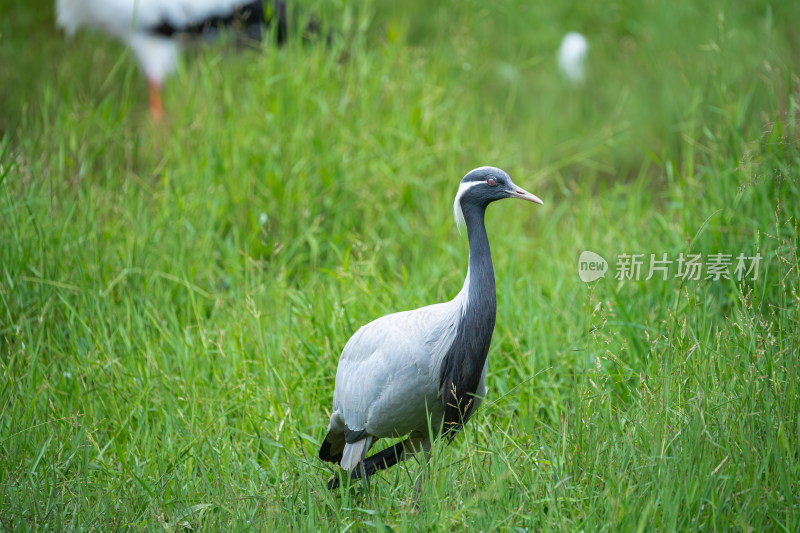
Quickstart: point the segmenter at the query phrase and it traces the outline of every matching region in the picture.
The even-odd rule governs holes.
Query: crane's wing
[[[137,28],[152,29],[167,25],[178,31],[201,23],[207,20],[219,17],[223,18],[232,14],[236,9],[250,4],[259,5],[249,0],[57,0],[56,5],[58,25],[70,33],[83,26],[97,27],[119,36],[125,36]]]
[[[434,423],[438,424],[441,408],[439,397],[439,375],[442,359],[455,338],[460,309],[452,301],[405,312],[385,316],[365,325],[349,340],[342,353],[337,371],[333,410],[341,414],[345,439],[349,444],[370,435],[378,438],[403,435],[427,426],[428,415],[435,416]]]

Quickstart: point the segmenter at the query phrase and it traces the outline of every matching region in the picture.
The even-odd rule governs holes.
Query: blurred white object
[[[566,78],[575,84],[579,84],[583,82],[585,78],[585,69],[584,65],[588,50],[588,42],[584,36],[575,32],[569,32],[564,37],[561,43],[558,53],[558,63],[559,69]]]

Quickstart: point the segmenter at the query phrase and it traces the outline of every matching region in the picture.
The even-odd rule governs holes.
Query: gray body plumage
[[[342,352],[337,370],[332,412],[327,435],[320,451],[320,459],[339,463],[351,473],[363,461],[369,448],[378,439],[411,435],[407,441],[370,457],[365,462],[375,458],[368,466],[374,470],[390,466],[403,458],[407,453],[428,448],[430,431],[437,433],[441,428],[452,437],[476,409],[486,393],[485,383],[488,353],[496,317],[495,279],[484,219],[486,206],[493,200],[514,196],[542,203],[536,197],[516,187],[504,171],[492,167],[482,167],[467,174],[461,183],[454,205],[457,221],[463,221],[467,228],[470,248],[469,265],[465,282],[460,292],[450,301],[381,317],[360,328],[350,339]],[[486,185],[489,178],[495,179],[495,185]],[[508,191],[498,189],[497,182],[501,183]]]
[[[455,344],[460,322],[465,315],[468,302],[469,276],[461,292],[451,301],[382,317],[360,328],[351,338],[343,350],[338,367],[329,432],[340,433],[346,442],[342,467],[351,471],[362,458],[347,452],[348,448],[369,436],[376,438],[398,437],[408,435],[425,443],[429,433],[428,416],[434,431],[438,430],[444,411],[442,403],[442,367],[446,356]],[[476,391],[478,397],[485,395],[485,353],[483,359],[484,370]]]

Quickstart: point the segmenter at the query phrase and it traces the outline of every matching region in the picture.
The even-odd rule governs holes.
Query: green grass
[[[144,81],[129,53],[99,34],[83,33],[67,45],[54,27],[50,1],[0,10],[0,133],[0,528],[49,530],[372,530],[687,530],[800,531],[800,259],[797,224],[800,213],[800,63],[796,3],[736,2],[685,3],[649,2],[527,4],[473,1],[442,3],[304,3],[334,29],[331,46],[291,44],[261,54],[225,46],[191,50],[166,88],[167,122],[157,127],[148,119]],[[490,356],[487,402],[452,445],[436,444],[428,469],[413,461],[374,477],[371,503],[359,486],[329,494],[324,485],[333,470],[315,457],[328,420],[338,354],[357,327],[383,314],[449,299],[459,290],[466,270],[467,244],[452,222],[452,197],[466,171],[483,164],[499,166],[546,203],[541,207],[510,201],[491,206],[487,218],[497,277],[498,319]],[[763,255],[758,280],[614,280],[614,259],[621,254],[718,253]],[[560,36],[575,28],[590,37],[589,77],[584,88],[565,87],[553,63]],[[577,276],[577,257],[583,249],[598,252],[612,263],[608,277],[586,285]],[[415,507],[413,486],[422,475],[422,493]]]

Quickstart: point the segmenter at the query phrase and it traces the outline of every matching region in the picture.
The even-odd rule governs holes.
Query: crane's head
[[[454,204],[454,215],[458,226],[464,225],[464,209],[477,207],[483,209],[491,202],[506,198],[517,198],[540,204],[544,204],[538,197],[515,185],[507,173],[498,168],[486,166],[472,170],[461,180]]]

